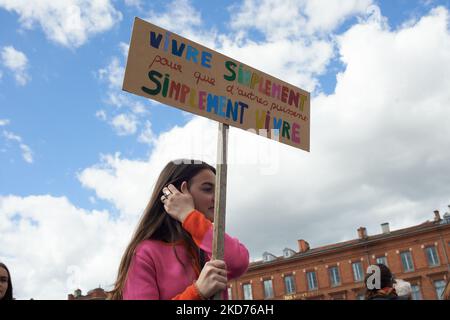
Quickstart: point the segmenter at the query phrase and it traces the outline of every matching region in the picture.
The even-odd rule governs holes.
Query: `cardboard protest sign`
[[[250,131],[298,148],[309,151],[310,145],[310,94],[303,90],[180,36],[140,19],[136,18],[134,23],[123,87],[125,91],[156,100],[162,103],[235,127]]]

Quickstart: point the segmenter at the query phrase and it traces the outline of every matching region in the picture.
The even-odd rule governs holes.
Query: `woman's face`
[[[6,293],[6,292],[8,288],[8,274],[6,270],[2,267],[0,267],[0,299],[2,299]]]
[[[198,211],[202,212],[209,220],[213,222],[214,218],[214,212],[215,190],[215,174],[211,170],[207,169],[203,169],[196,175],[191,179],[189,185],[190,185],[189,190],[193,198],[195,207]]]

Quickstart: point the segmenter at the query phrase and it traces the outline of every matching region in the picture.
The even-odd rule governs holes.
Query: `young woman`
[[[208,299],[219,292],[225,291],[228,279],[240,277],[247,269],[249,262],[249,251],[236,239],[225,234],[224,261],[219,260],[211,261],[212,249],[215,185],[215,168],[203,162],[190,160],[178,160],[168,163],[159,176],[152,195],[129,245],[123,255],[114,289],[111,294],[111,299],[156,299],[167,300],[172,299],[191,300]]]
[[[12,283],[9,271],[6,266],[4,264],[0,262],[0,300],[13,300],[13,290]]]

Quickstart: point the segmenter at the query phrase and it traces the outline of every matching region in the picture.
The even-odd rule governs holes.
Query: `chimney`
[[[391,232],[390,231],[389,223],[383,223],[381,224],[382,232],[383,234],[387,234]]]
[[[309,243],[302,239],[300,239],[299,241],[298,239],[299,252],[302,253],[303,253],[309,250],[310,248],[310,247]]]
[[[359,239],[365,239],[369,236],[367,236],[367,231],[365,227],[360,227],[358,230],[357,228],[358,234]]]
[[[435,218],[434,216],[434,221],[437,222],[441,221],[441,219],[440,214],[438,210],[435,210],[434,212]]]

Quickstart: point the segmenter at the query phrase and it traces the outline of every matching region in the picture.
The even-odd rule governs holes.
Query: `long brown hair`
[[[110,299],[114,300],[118,300],[122,299],[122,292],[126,281],[129,268],[137,246],[144,240],[150,239],[163,241],[169,243],[173,243],[181,239],[194,260],[199,258],[192,253],[198,253],[198,248],[188,232],[183,229],[180,222],[174,219],[164,211],[164,207],[160,199],[163,194],[162,189],[169,184],[173,184],[179,191],[183,181],[187,181],[189,187],[191,179],[201,171],[205,169],[210,170],[215,174],[215,168],[204,162],[196,160],[179,159],[169,162],[161,172],[156,184],[149,202],[146,207],[129,244],[125,251],[120,264],[114,289],[110,293]],[[175,245],[174,250],[176,256]]]

